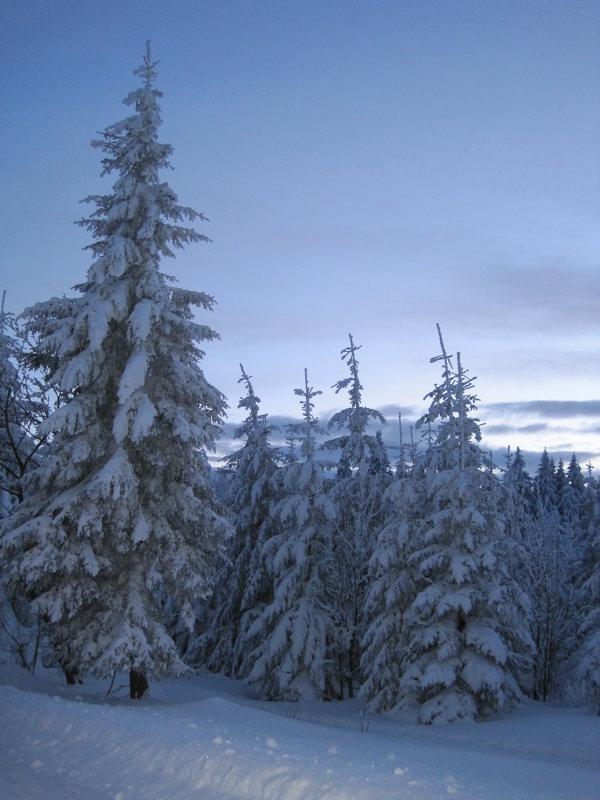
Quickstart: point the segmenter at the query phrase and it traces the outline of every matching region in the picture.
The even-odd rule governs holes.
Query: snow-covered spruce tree
[[[283,457],[283,463],[288,464],[294,463],[297,461],[296,444],[299,439],[298,435],[299,431],[298,423],[289,423],[285,425],[285,439],[286,445]]]
[[[557,675],[562,696],[579,693],[578,681],[573,682],[573,654],[578,650],[580,629],[583,619],[585,601],[583,587],[589,575],[589,561],[584,557],[589,544],[586,518],[587,514],[584,479],[576,456],[573,454],[566,470],[561,459],[558,464],[555,477],[557,497],[561,523],[561,534],[568,557],[566,580],[572,587],[569,614],[570,621],[564,637],[563,646],[564,657],[561,661]]]
[[[349,346],[341,350],[341,357],[349,369],[349,376],[334,384],[337,393],[347,388],[349,396],[349,406],[331,417],[328,427],[348,431],[325,442],[324,449],[340,453],[337,475],[330,493],[336,512],[332,536],[332,563],[329,571],[328,589],[335,632],[335,659],[337,666],[340,698],[344,698],[346,686],[349,697],[354,697],[354,684],[360,681],[361,644],[365,627],[365,596],[368,584],[368,565],[382,521],[383,495],[391,480],[388,457],[380,436],[367,433],[369,423],[386,424],[381,412],[361,405],[363,388],[359,376],[357,353],[360,348],[349,333]]]
[[[533,520],[533,487],[531,478],[525,469],[525,461],[519,448],[514,453],[508,448],[506,455],[506,465],[502,475],[501,507],[505,518],[505,534],[509,542],[507,563],[511,575],[524,586],[526,582],[529,557],[527,547]]]
[[[487,478],[482,482],[481,503],[483,508],[492,509],[491,513],[498,521],[498,534],[494,543],[494,549],[503,589],[508,600],[499,615],[500,621],[500,634],[508,649],[507,666],[511,675],[517,682],[520,691],[528,695],[531,693],[531,679],[535,648],[532,636],[532,612],[531,603],[527,590],[527,572],[515,567],[514,562],[515,557],[529,558],[529,554],[525,546],[515,549],[514,543],[509,532],[511,523],[507,518],[504,489],[497,473],[500,469],[494,465],[492,452],[487,452],[482,459]]]
[[[596,513],[594,491],[588,491],[594,484],[591,473],[587,482],[575,454],[573,454],[566,472],[567,482],[561,501],[561,513],[573,535],[575,561],[573,567],[573,578],[578,595],[577,602],[581,600],[579,593],[582,586],[589,576],[590,561],[586,557],[594,537],[595,519]]]
[[[499,514],[503,515],[505,526],[502,542],[503,561],[507,567],[510,578],[523,593],[522,602],[523,610],[528,610],[527,620],[530,630],[533,623],[531,605],[528,590],[531,582],[533,554],[531,548],[533,533],[535,525],[533,487],[532,479],[526,471],[524,459],[518,447],[514,455],[508,447],[506,455],[506,464],[499,487]],[[530,697],[533,692],[533,658],[528,654],[520,662],[515,674],[521,689]]]
[[[532,633],[536,647],[533,672],[533,697],[546,702],[556,696],[562,688],[564,675],[563,668],[569,657],[577,624],[575,616],[575,587],[572,581],[574,554],[572,537],[566,535],[561,514],[558,488],[562,482],[562,477],[556,477],[556,468],[553,459],[545,450],[541,458],[535,480],[534,523],[532,527],[529,549],[531,555],[529,584],[527,588],[532,603]]]
[[[50,409],[55,403],[54,393],[42,375],[33,370],[29,362],[33,344],[14,315],[5,310],[5,292],[3,292],[0,322],[0,518],[4,518],[23,501],[23,480],[25,475],[37,468],[43,455],[45,437],[38,434],[38,426],[48,417]],[[11,654],[17,663],[32,672],[35,668],[42,643],[43,623],[39,615],[33,610],[18,581],[7,581],[0,588],[0,650]]]
[[[305,386],[294,393],[301,396],[304,420],[301,451],[305,460],[288,464],[282,471],[280,497],[272,513],[281,529],[264,544],[263,552],[273,585],[273,597],[247,631],[248,663],[252,665],[248,680],[259,687],[269,698],[294,700],[307,693],[321,698],[329,693],[327,669],[327,649],[331,623],[325,603],[326,567],[329,561],[331,523],[336,511],[324,491],[323,472],[315,459],[317,420],[313,417],[314,399],[320,393],[309,386],[307,372],[305,369]]]
[[[227,502],[235,529],[228,560],[216,582],[211,619],[207,629],[192,646],[191,655],[193,660],[201,660],[209,669],[237,677],[246,677],[246,632],[263,609],[273,598],[273,588],[262,550],[264,544],[275,533],[275,521],[270,512],[276,489],[276,480],[280,459],[278,451],[270,445],[269,437],[275,428],[267,423],[267,414],[259,414],[260,399],[254,392],[250,377],[240,364],[242,375],[239,382],[244,384],[247,393],[240,400],[237,407],[247,409],[248,415],[235,432],[235,438],[246,440],[242,447],[225,458],[231,474]]]
[[[131,697],[139,697],[146,691],[148,677],[186,672],[166,626],[181,623],[193,628],[195,602],[212,592],[216,559],[221,557],[229,528],[214,497],[205,450],[213,448],[225,408],[223,395],[207,382],[198,363],[203,354],[198,345],[217,336],[210,328],[193,320],[192,306],[210,310],[214,300],[203,293],[175,288],[159,267],[161,257],[172,256],[175,249],[206,238],[180,222],[204,218],[179,204],[171,188],[159,179],[159,171],[169,166],[170,145],[159,143],[157,131],[161,122],[155,68],[148,45],[142,65],[135,71],[142,85],[124,100],[134,113],[109,127],[92,144],[103,153],[103,174],[117,173],[111,194],[87,197],[96,210],[80,223],[91,232],[93,261],[85,282],[75,288],[82,294],[70,304],[54,299],[28,310],[31,328],[41,335],[41,352],[57,367],[55,379],[71,398],[51,415],[41,432],[53,434],[44,462],[27,483],[24,503],[3,527],[2,554],[8,565],[8,579],[19,579],[47,621],[58,662],[67,675],[90,673],[102,677],[129,670]]]
[[[420,421],[420,426],[433,426],[434,440],[423,455],[418,458],[415,471],[424,485],[416,495],[422,505],[420,518],[415,526],[408,556],[416,580],[416,594],[406,612],[406,648],[400,684],[400,707],[417,704],[419,722],[452,721],[463,718],[480,718],[501,708],[521,695],[514,676],[516,655],[520,655],[532,644],[519,603],[521,595],[498,556],[503,527],[489,482],[496,480],[490,470],[483,469],[482,453],[477,444],[481,437],[478,421],[470,414],[475,410],[477,399],[473,393],[473,382],[462,369],[459,353],[455,372],[437,326],[442,354],[431,361],[443,361],[443,382],[428,395],[431,399],[429,411]]]
[[[588,478],[585,483],[585,498],[584,502],[586,525],[586,546],[583,552],[584,574],[585,578],[581,591],[581,607],[582,621],[578,630],[579,642],[575,660],[575,678],[583,689],[586,697],[600,716],[600,483],[592,475],[590,465]]]
[[[0,321],[0,516],[5,516],[12,507],[23,500],[22,480],[25,474],[38,466],[45,437],[38,435],[38,427],[47,418],[54,403],[51,399],[52,389],[29,365],[32,343],[14,315],[5,311],[5,293],[3,293]]]
[[[385,518],[369,562],[368,589],[365,599],[365,612],[368,623],[362,643],[361,669],[364,677],[360,693],[370,712],[376,713],[393,708],[398,704],[400,693],[400,684],[406,644],[404,622],[406,611],[415,593],[415,576],[408,562],[408,555],[413,532],[424,507],[424,497],[418,497],[418,493],[423,490],[423,481],[402,462],[402,473],[390,485],[384,495]]]

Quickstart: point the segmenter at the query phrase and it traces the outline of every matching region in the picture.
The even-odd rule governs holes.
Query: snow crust
[[[33,678],[13,667],[0,669],[0,800],[61,800],[68,797],[84,797],[88,800],[222,800],[226,798],[278,800],[403,800],[437,800],[454,796],[466,800],[562,800],[596,800],[600,783],[600,719],[582,710],[558,709],[529,702],[513,714],[482,723],[469,722],[450,726],[418,726],[407,717],[367,717],[356,700],[342,703],[270,703],[255,701],[243,684],[212,675],[152,683],[150,696],[142,701],[126,700],[122,676],[115,679],[116,692],[106,699],[107,685],[87,680],[84,686],[65,687],[53,672]]]

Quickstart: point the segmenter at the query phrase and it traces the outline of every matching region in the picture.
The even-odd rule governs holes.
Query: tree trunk
[[[147,692],[149,688],[148,682],[145,673],[132,669],[130,671],[130,699],[141,699]]]
[[[82,682],[78,672],[77,666],[71,669],[66,667],[63,670],[67,684],[70,685],[74,685]]]

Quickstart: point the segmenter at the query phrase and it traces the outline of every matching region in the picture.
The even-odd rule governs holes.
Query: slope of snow
[[[357,800],[435,800],[454,796],[467,800],[596,800],[600,792],[600,719],[587,711],[550,708],[529,702],[516,712],[488,722],[425,727],[387,716],[365,718],[358,703],[322,703],[272,704],[255,701],[242,684],[206,674],[187,681],[164,681],[151,684],[151,696],[141,701],[128,701],[123,687],[106,698],[106,686],[91,681],[81,686],[65,687],[57,676],[47,672],[34,679],[7,667],[0,671],[0,800],[61,800],[73,797],[88,800],[219,800],[223,798]]]

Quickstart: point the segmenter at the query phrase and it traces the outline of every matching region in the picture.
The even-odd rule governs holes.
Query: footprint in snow
[[[278,746],[277,742],[274,738],[270,737],[269,736],[266,740],[266,746],[272,749],[277,747]]]

